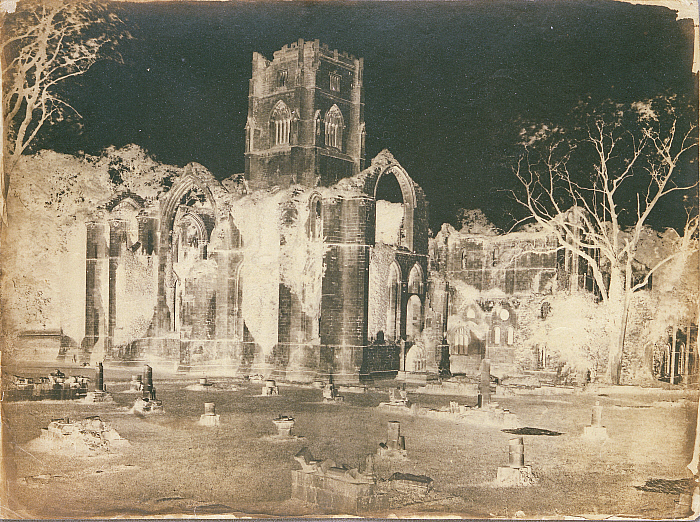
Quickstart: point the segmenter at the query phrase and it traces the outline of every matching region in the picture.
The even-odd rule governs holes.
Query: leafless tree
[[[4,206],[9,185],[9,177],[20,157],[30,146],[45,125],[77,112],[58,92],[59,85],[70,78],[82,75],[102,56],[106,47],[111,47],[117,38],[124,35],[119,18],[98,0],[23,0],[18,3],[16,12],[5,14],[2,24],[3,35],[0,56],[2,63],[4,151],[4,167],[1,199],[2,217],[6,224],[6,210]]]
[[[697,246],[698,217],[689,215],[674,252],[640,275],[636,254],[641,235],[649,217],[661,199],[673,192],[689,189],[693,186],[676,184],[677,170],[684,154],[697,145],[694,126],[681,136],[677,129],[678,119],[674,119],[665,127],[647,113],[646,117],[640,118],[638,132],[625,131],[619,120],[609,124],[601,117],[597,117],[583,134],[583,139],[576,143],[561,138],[539,140],[539,144],[545,144],[539,156],[533,152],[532,140],[514,170],[523,190],[515,192],[515,199],[523,205],[528,216],[556,236],[563,248],[585,260],[590,268],[607,310],[607,330],[609,351],[606,380],[619,385],[628,315],[633,294],[647,285],[653,273],[676,256],[688,256]],[[571,160],[574,150],[587,148],[594,156],[594,168],[586,181],[580,172],[572,172]]]

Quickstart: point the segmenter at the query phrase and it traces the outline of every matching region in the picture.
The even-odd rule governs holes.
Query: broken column
[[[517,437],[509,440],[509,465],[506,467],[498,467],[496,481],[497,485],[506,487],[519,486],[525,486],[533,484],[535,481],[531,466],[526,466],[524,460],[524,441],[522,437]]]
[[[95,391],[105,391],[104,387],[103,370],[103,366],[101,362],[98,362],[96,373],[95,387]]]
[[[607,439],[607,430],[605,426],[602,426],[602,412],[603,408],[598,400],[596,402],[592,409],[592,418],[590,426],[585,426],[583,436],[584,438],[595,439]]]
[[[152,369],[149,365],[144,365],[143,384],[143,391],[145,396],[149,396],[150,398],[155,399],[155,390],[153,386]]]
[[[200,416],[199,425],[204,426],[219,426],[220,422],[220,416],[215,413],[215,403],[204,403],[204,414]]]
[[[481,361],[480,374],[481,374],[479,388],[479,396],[477,400],[478,407],[482,407],[489,404],[491,399],[490,369],[490,359],[484,359]]]
[[[95,390],[92,392],[88,392],[83,400],[86,402],[108,402],[113,400],[110,394],[106,393],[103,375],[103,366],[101,362],[97,364],[95,379]]]
[[[378,456],[390,457],[399,456],[406,456],[405,441],[405,437],[400,434],[400,423],[397,421],[389,421],[388,425],[387,442],[379,445]]]
[[[511,439],[509,441],[509,466],[512,468],[520,468],[524,466],[524,442],[522,436],[517,438]]]

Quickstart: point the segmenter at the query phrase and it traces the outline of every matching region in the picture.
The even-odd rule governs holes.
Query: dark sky
[[[134,39],[121,46],[123,64],[107,61],[98,63],[66,93],[83,118],[81,135],[57,127],[48,145],[65,153],[80,150],[95,154],[108,145],[139,144],[161,161],[179,166],[197,160],[220,178],[244,171],[244,130],[252,53],[256,50],[271,59],[273,51],[300,38],[313,39],[364,58],[365,111],[368,159],[387,147],[425,191],[431,203],[431,223],[434,228],[453,218],[456,209],[481,207],[498,226],[508,226],[507,210],[513,206],[501,189],[513,186],[512,165],[522,122],[571,124],[570,111],[583,99],[593,106],[605,100],[627,103],[665,93],[692,97],[692,23],[675,22],[675,13],[663,8],[614,2],[550,0],[493,0],[465,2],[291,2],[120,4],[118,8]]]

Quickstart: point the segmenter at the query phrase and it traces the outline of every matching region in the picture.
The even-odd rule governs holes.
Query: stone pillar
[[[102,296],[101,287],[104,256],[104,242],[105,227],[103,223],[92,221],[86,223],[87,232],[86,247],[86,272],[85,305],[85,335],[82,345],[83,351],[92,352],[99,339],[104,340],[104,311],[102,307]]]
[[[154,389],[153,385],[152,372],[152,368],[148,365],[144,365],[143,382],[143,389],[144,395],[148,394],[149,395],[153,395],[153,391]]]
[[[337,198],[337,203],[327,208],[324,226],[329,248],[324,258],[326,269],[322,285],[321,343],[329,348],[332,353],[332,361],[329,370],[334,376],[334,382],[358,383],[364,348],[367,344],[369,271],[370,245],[374,232],[372,225],[374,210],[374,201],[367,196],[349,198]]]
[[[676,353],[677,339],[677,327],[674,321],[673,328],[672,339],[670,359],[670,370],[669,377],[670,375],[669,383],[673,384],[675,380]]]
[[[514,468],[520,468],[524,467],[524,442],[522,437],[517,437],[509,440],[509,467]]]
[[[95,391],[104,391],[103,368],[102,362],[98,362],[96,373],[95,386]]]
[[[109,272],[108,311],[107,338],[106,355],[112,358],[114,347],[114,331],[116,326],[118,309],[117,304],[117,269],[119,265],[121,254],[122,244],[125,238],[125,234],[126,222],[121,219],[115,218],[109,220],[110,235],[109,244]]]
[[[481,377],[480,376],[479,392],[482,397],[482,405],[486,405],[490,403],[491,398],[490,377],[490,359],[483,359],[481,363],[480,371]]]

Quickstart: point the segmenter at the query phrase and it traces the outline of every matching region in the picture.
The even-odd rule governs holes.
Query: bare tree
[[[24,0],[18,3],[16,12],[5,14],[2,27],[3,35],[0,56],[2,60],[3,89],[4,165],[0,202],[3,220],[6,224],[5,202],[9,185],[9,177],[21,155],[27,150],[45,125],[77,112],[58,92],[59,85],[70,78],[84,74],[123,33],[120,29],[121,21],[100,2],[92,0]]]
[[[640,264],[636,258],[637,247],[648,218],[661,199],[673,192],[692,188],[675,183],[677,171],[683,156],[689,149],[697,145],[693,127],[681,137],[676,128],[678,120],[674,117],[664,131],[648,105],[637,132],[626,131],[619,120],[609,124],[600,116],[585,130],[583,139],[576,143],[562,138],[538,140],[546,146],[537,159],[531,147],[538,139],[530,140],[514,171],[524,190],[515,194],[515,198],[526,210],[529,219],[533,219],[556,236],[563,248],[587,261],[606,308],[609,355],[606,380],[619,385],[628,314],[633,294],[647,285],[653,273],[677,256],[687,256],[697,246],[698,216],[689,216],[675,251],[640,274]],[[587,149],[593,154],[594,167],[588,178],[570,170],[573,151]]]

